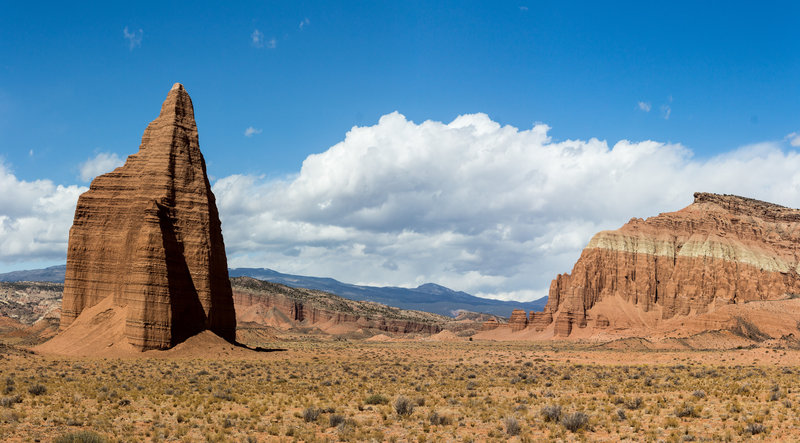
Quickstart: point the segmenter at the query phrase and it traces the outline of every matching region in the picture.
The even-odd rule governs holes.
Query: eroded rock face
[[[94,179],[88,191],[80,196],[70,234],[60,329],[65,329],[86,309],[111,296],[115,305],[127,307],[125,334],[131,344],[142,350],[168,348],[207,328],[229,341],[235,340],[236,321],[222,233],[214,196],[211,190],[199,144],[191,99],[181,84],[175,84],[169,92],[159,115],[145,130],[139,152],[128,157],[124,166]]]
[[[491,318],[487,320],[482,324],[480,331],[490,331],[496,329],[500,326],[500,324],[495,318]]]
[[[526,311],[519,309],[514,309],[509,319],[508,324],[513,332],[519,331],[525,329],[528,325],[528,319]]]
[[[285,327],[319,327],[329,329],[342,325],[401,334],[418,333],[434,334],[441,331],[452,319],[435,314],[419,311],[405,310],[370,302],[349,300],[324,292],[301,288],[292,288],[278,284],[258,280],[247,277],[233,278],[233,296],[242,325],[250,323],[264,324],[270,311],[277,311],[286,322]]]
[[[646,312],[659,309],[664,320],[678,315],[701,314],[716,304],[740,303],[757,300],[775,300],[800,291],[800,211],[739,196],[696,193],[694,203],[679,211],[661,214],[646,220],[633,219],[618,230],[600,232],[593,237],[570,274],[559,275],[551,284],[548,302],[543,313],[534,315],[531,322],[539,329],[546,320],[554,319],[555,335],[568,336],[575,327],[595,326],[600,328],[615,327],[606,316],[592,318],[587,313],[599,300],[617,296]]]

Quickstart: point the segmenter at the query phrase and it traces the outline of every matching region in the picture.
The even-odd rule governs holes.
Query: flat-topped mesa
[[[600,232],[593,237],[572,270],[571,274],[562,274],[552,281],[547,304],[542,314],[533,315],[531,322],[538,331],[554,320],[554,335],[570,335],[576,327],[623,329],[634,323],[630,313],[591,311],[599,302],[616,298],[645,312],[655,312],[663,320],[679,315],[703,314],[718,305],[759,300],[774,300],[800,291],[800,210],[785,207],[738,196],[696,193],[694,203],[679,211],[661,214],[647,219],[633,219],[617,230]]]
[[[112,296],[114,306],[124,307],[127,311],[125,334],[129,343],[141,350],[168,348],[203,330],[209,329],[229,341],[235,341],[235,313],[219,216],[200,149],[191,98],[181,84],[176,83],[169,92],[159,115],[145,130],[138,153],[129,156],[124,166],[94,179],[88,191],[80,196],[70,234],[60,330],[68,328],[81,312]]]

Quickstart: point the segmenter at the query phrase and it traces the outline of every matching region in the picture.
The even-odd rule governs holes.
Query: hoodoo
[[[183,85],[176,83],[169,92],[159,115],[145,130],[138,153],[129,156],[124,166],[94,179],[89,190],[80,196],[70,232],[64,293],[60,330],[67,330],[84,311],[102,302],[113,308],[124,308],[124,336],[130,345],[139,350],[166,349],[204,330],[209,330],[229,341],[235,341],[236,319],[219,216],[207,176],[205,162],[200,152],[192,102]]]
[[[606,231],[595,234],[570,273],[559,275],[551,284],[548,301],[543,313],[533,314],[531,322],[534,329],[542,331],[553,323],[553,335],[568,336],[577,328],[610,329],[623,330],[648,312],[662,320],[680,316],[703,314],[726,305],[759,301],[784,299],[800,292],[800,211],[744,197],[696,192],[693,204],[681,210],[646,219],[633,219],[616,231]],[[598,310],[597,306],[614,301],[635,308],[627,313],[620,309]]]

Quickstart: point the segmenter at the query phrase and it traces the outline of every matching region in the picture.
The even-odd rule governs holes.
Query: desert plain
[[[798,378],[800,351],[779,346],[720,350],[649,350],[634,346],[619,347],[587,342],[502,342],[460,339],[422,339],[352,340],[299,335],[264,341],[252,335],[248,346],[265,348],[263,352],[205,342],[215,338],[202,334],[168,351],[151,351],[151,355],[127,358],[76,358],[37,354],[13,345],[3,345],[0,354],[0,440],[9,441],[443,441],[736,441],[754,439],[790,441],[800,438]],[[210,347],[220,354],[202,355]]]

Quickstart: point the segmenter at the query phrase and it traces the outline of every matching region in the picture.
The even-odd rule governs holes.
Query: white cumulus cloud
[[[800,155],[770,143],[749,146],[706,160],[694,160],[691,151],[682,146],[651,141],[620,141],[612,145],[598,139],[553,141],[547,126],[539,123],[526,131],[494,122],[485,114],[462,115],[449,123],[430,121],[415,124],[397,112],[383,116],[375,126],[352,128],[342,141],[321,153],[307,157],[298,174],[278,180],[246,175],[225,176],[214,184],[231,266],[267,266],[285,272],[334,277],[345,281],[391,285],[414,285],[431,281],[472,293],[508,299],[532,299],[546,294],[550,281],[558,273],[568,271],[594,232],[618,227],[632,217],[646,217],[688,206],[695,191],[734,193],[796,207],[800,206]]]
[[[648,102],[639,101],[638,104],[638,108],[643,111],[646,112],[650,112],[651,108],[651,104]]]
[[[260,134],[264,131],[262,129],[258,129],[251,126],[244,131],[244,135],[247,137],[250,137],[254,135]]]
[[[88,188],[83,187],[56,185],[48,180],[25,181],[19,180],[5,164],[0,163],[0,203],[0,263],[30,262],[40,260],[65,260],[68,236],[78,196]]]
[[[337,278],[346,282],[409,286],[432,282],[487,297],[526,300],[546,295],[551,279],[559,273],[569,271],[592,235],[601,230],[616,229],[632,217],[648,217],[690,205],[694,191],[737,194],[800,208],[800,152],[789,147],[794,139],[744,146],[710,158],[696,159],[690,150],[680,145],[650,141],[552,140],[549,126],[539,123],[527,129],[505,126],[482,114],[461,115],[448,123],[433,121],[415,123],[396,112],[384,116],[373,126],[353,127],[340,142],[318,154],[307,156],[298,173],[279,178],[254,175],[230,175],[214,182],[230,267],[269,267],[284,272]],[[63,259],[77,197],[86,187],[56,185],[47,180],[22,181],[0,163],[0,259],[2,263],[17,263],[40,259]],[[122,162],[111,154],[98,155],[85,164],[85,180]]]
[[[800,135],[796,132],[792,132],[786,136],[786,138],[789,142],[792,147],[800,147]]]
[[[115,153],[100,152],[94,157],[86,160],[85,162],[80,165],[80,179],[85,182],[91,181],[94,177],[111,171],[117,167],[121,166],[125,162]]]

